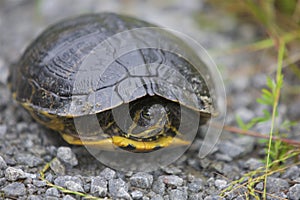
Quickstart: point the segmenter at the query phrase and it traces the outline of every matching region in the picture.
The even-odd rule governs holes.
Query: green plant
[[[259,182],[263,181],[265,186],[267,181],[267,177],[275,172],[281,172],[289,167],[281,164],[291,157],[296,157],[300,154],[299,149],[299,145],[288,139],[284,138],[286,134],[282,132],[289,129],[296,123],[286,120],[279,124],[275,123],[278,116],[278,108],[281,92],[284,82],[282,71],[283,65],[289,66],[289,70],[293,71],[296,76],[300,78],[300,73],[299,69],[295,63],[299,63],[300,57],[296,47],[299,46],[300,28],[299,24],[300,20],[300,0],[251,0],[237,1],[231,0],[225,1],[211,0],[212,4],[219,8],[224,9],[238,18],[259,26],[256,27],[265,31],[267,37],[261,41],[240,47],[230,49],[224,54],[234,54],[244,52],[246,53],[263,50],[276,50],[277,54],[277,62],[276,75],[273,79],[270,75],[266,81],[266,87],[261,92],[261,96],[256,100],[260,104],[266,105],[267,109],[263,110],[261,116],[254,117],[250,122],[246,123],[238,116],[235,117],[238,125],[243,130],[238,130],[240,133],[245,132],[254,135],[258,135],[249,130],[256,124],[269,121],[271,125],[269,132],[269,139],[260,140],[266,147],[265,167],[244,174],[240,180],[234,181],[231,183],[239,186],[236,187],[242,187],[246,188],[248,193],[244,195],[248,199],[250,195],[256,199],[262,198],[266,200],[267,196],[266,186],[263,191],[256,191],[254,186]],[[236,189],[234,188],[228,188],[227,193]],[[230,127],[231,130],[237,131],[234,127]],[[298,89],[294,85],[291,90]],[[291,165],[296,165],[299,163],[295,163]]]

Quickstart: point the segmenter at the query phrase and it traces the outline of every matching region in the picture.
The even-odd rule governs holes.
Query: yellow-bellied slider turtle
[[[88,145],[106,148],[112,144],[123,149],[136,152],[148,152],[171,145],[185,145],[189,143],[179,136],[185,134],[178,131],[180,124],[180,107],[182,106],[191,111],[200,114],[200,124],[204,124],[211,116],[212,110],[211,100],[208,88],[203,78],[191,63],[179,54],[159,48],[149,48],[137,49],[120,56],[104,69],[100,62],[89,69],[93,71],[83,80],[76,80],[80,75],[85,73],[81,66],[85,59],[91,54],[95,54],[95,48],[106,39],[118,33],[144,27],[155,27],[155,25],[131,17],[108,13],[86,15],[63,21],[50,27],[39,36],[27,49],[19,61],[11,70],[11,81],[13,97],[27,109],[35,120],[51,129],[58,131],[68,143],[78,145]],[[87,126],[82,133],[78,134],[78,128],[74,122],[78,119],[83,119],[88,115],[96,115],[98,120],[101,131],[83,124],[82,126]],[[130,117],[121,117],[118,123],[116,123],[113,109],[123,106],[129,106]],[[177,43],[174,39],[165,39],[166,43]],[[190,96],[195,96],[196,100],[191,104]],[[133,68],[138,66],[144,66],[140,71]],[[129,90],[133,86],[137,87],[133,91]],[[75,101],[75,108],[71,108]],[[128,90],[132,93],[123,92]]]

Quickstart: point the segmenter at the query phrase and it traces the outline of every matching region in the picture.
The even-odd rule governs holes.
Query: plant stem
[[[282,67],[283,59],[284,55],[285,45],[284,41],[280,40],[279,41],[278,59],[278,63],[275,88],[275,97],[273,105],[272,113],[271,126],[270,131],[270,135],[268,145],[267,157],[265,171],[266,177],[265,175],[264,186],[263,199],[266,199],[266,195],[267,193],[266,189],[267,183],[267,176],[269,168],[270,158],[270,151],[272,143],[273,134],[275,122],[276,115],[279,99],[280,95],[280,91],[282,84]]]

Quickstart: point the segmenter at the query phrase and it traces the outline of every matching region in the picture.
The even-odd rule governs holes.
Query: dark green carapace
[[[116,147],[135,152],[148,152],[173,145],[186,145],[190,143],[181,138],[182,133],[178,131],[183,108],[188,111],[200,115],[199,125],[203,124],[211,117],[212,109],[211,101],[208,89],[203,78],[197,71],[194,66],[181,56],[171,51],[155,48],[146,48],[133,50],[117,58],[105,68],[100,64],[95,66],[90,76],[83,81],[75,81],[82,72],[81,65],[88,55],[92,54],[97,46],[106,39],[118,33],[144,27],[156,27],[155,25],[131,17],[108,13],[81,16],[66,20],[49,27],[28,47],[19,61],[11,70],[11,81],[13,96],[20,104],[24,106],[39,123],[59,132],[68,143],[78,145],[88,145],[106,149],[112,149]],[[191,95],[197,96],[194,104],[189,104]],[[76,110],[72,107],[74,102],[80,98],[80,103],[76,104]],[[96,118],[97,126],[88,124]],[[130,94],[125,92],[131,87],[135,88]],[[173,38],[164,42],[176,43]],[[186,88],[183,83],[191,85]],[[194,114],[188,116],[192,119]]]

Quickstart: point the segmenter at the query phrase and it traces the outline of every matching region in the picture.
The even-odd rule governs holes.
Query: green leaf
[[[244,130],[248,130],[248,127],[247,126],[243,121],[239,115],[236,115],[236,120],[239,127]]]

